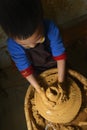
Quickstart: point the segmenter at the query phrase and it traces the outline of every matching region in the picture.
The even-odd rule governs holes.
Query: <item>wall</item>
[[[77,18],[86,14],[87,14],[87,0],[42,0],[44,11],[45,17],[55,20],[57,23],[62,24],[66,23]]]

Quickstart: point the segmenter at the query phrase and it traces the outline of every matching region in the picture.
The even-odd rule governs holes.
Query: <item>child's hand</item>
[[[43,101],[43,103],[49,107],[54,107],[55,106],[55,102],[50,101],[47,97],[44,90],[42,89],[41,88],[40,95]]]
[[[67,85],[63,82],[59,82],[58,85],[58,90],[61,95],[60,98],[59,103],[60,103],[64,102],[68,100],[68,97],[66,89],[67,86],[64,85]]]

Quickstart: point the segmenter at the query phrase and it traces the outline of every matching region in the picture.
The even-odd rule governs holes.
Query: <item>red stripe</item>
[[[22,76],[26,78],[28,76],[34,72],[32,71],[34,71],[32,66],[30,66],[30,67],[24,70],[20,71],[22,75]]]
[[[66,53],[63,53],[63,54],[59,56],[53,57],[54,60],[59,60],[66,59]]]

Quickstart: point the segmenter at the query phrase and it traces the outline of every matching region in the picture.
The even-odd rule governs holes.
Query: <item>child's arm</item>
[[[65,48],[63,43],[62,38],[60,34],[59,28],[56,26],[54,22],[50,21],[46,24],[48,25],[48,29],[47,34],[50,41],[50,47],[53,58],[53,59],[57,61],[58,75],[58,82],[60,82],[60,83],[64,81],[65,75],[65,68],[66,54]]]
[[[30,83],[36,90],[39,94],[41,92],[41,88],[34,76],[33,74],[30,75],[25,78],[30,82]]]
[[[66,101],[68,99],[67,90],[66,92],[66,87],[67,87],[65,83],[66,82],[65,79],[65,68],[66,60],[65,59],[59,60],[57,61],[58,75],[58,88],[59,90],[59,86],[62,91],[61,95],[62,94],[60,101],[60,103]]]
[[[57,62],[58,74],[58,82],[64,82],[65,76],[65,61],[66,63],[65,59],[61,59],[63,60],[58,60]]]

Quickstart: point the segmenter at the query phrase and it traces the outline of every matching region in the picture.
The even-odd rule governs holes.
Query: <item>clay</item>
[[[60,96],[60,94],[57,88],[53,86],[50,86],[46,91],[46,95],[49,100],[55,102],[56,104]]]
[[[82,101],[81,92],[77,85],[74,81],[69,78],[68,81],[69,85],[68,83],[69,87],[69,99],[67,101],[63,102],[60,103],[62,92],[63,91],[58,91],[57,88],[56,88],[52,86],[50,88],[49,85],[47,91],[46,89],[46,94],[48,98],[50,101],[54,101],[56,103],[54,107],[52,106],[46,105],[41,99],[37,92],[35,92],[35,102],[36,108],[41,116],[48,120],[49,121],[55,123],[67,123],[73,120],[74,118],[77,114],[81,106]],[[53,81],[55,81],[53,80],[51,81],[49,82],[51,83]],[[58,87],[57,85],[56,87]],[[67,85],[66,87],[68,87]]]
[[[82,91],[79,87],[78,82],[74,81],[73,78],[69,77],[68,78],[68,86],[66,87],[69,87],[69,100],[65,101],[66,102],[62,102],[59,105],[60,93],[57,88],[57,69],[52,69],[42,73],[39,78],[39,83],[44,87],[46,91],[46,95],[47,95],[50,101],[55,102],[55,107],[52,107],[48,108],[48,106],[44,105],[44,104],[39,97],[39,96],[33,88],[32,86],[29,86],[29,88],[27,91],[25,99],[25,110],[26,120],[28,128],[28,130],[80,130],[80,127],[85,124],[86,126],[87,118],[87,110],[86,105],[87,99],[86,95],[87,87],[87,81],[85,77],[84,77],[80,74],[74,71],[70,70],[69,71],[72,76],[77,79],[81,81],[81,86],[83,87],[84,91]],[[50,111],[54,118],[48,117],[50,116],[46,117],[49,112]],[[44,114],[39,112],[46,112],[45,110],[47,110],[49,109],[48,113],[46,113],[46,116],[42,115]],[[58,115],[57,116],[57,117],[54,116]],[[56,118],[57,122],[55,120]],[[81,125],[80,125],[79,124],[81,123]],[[83,128],[82,130],[84,130]]]

